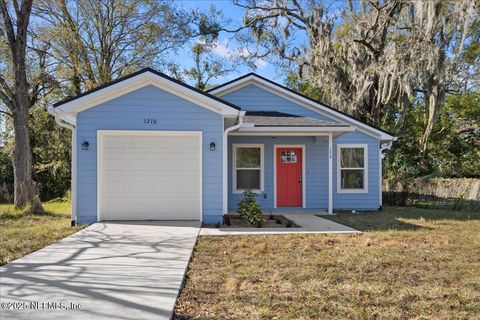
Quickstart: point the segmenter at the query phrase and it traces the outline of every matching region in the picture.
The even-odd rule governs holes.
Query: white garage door
[[[99,220],[199,220],[201,215],[201,133],[197,132],[180,133],[176,132],[118,132],[100,131],[99,136],[99,147],[102,151],[99,156],[99,173],[100,208]]]

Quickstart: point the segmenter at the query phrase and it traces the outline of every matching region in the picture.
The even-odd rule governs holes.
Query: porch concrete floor
[[[315,213],[307,212],[309,213],[299,212],[285,212],[283,213],[279,213],[299,226],[295,228],[202,228],[200,231],[200,235],[205,236],[216,236],[239,235],[264,234],[306,234],[310,233],[329,234],[357,233],[361,233],[361,231],[352,228],[317,216],[319,214],[326,214],[322,212]]]

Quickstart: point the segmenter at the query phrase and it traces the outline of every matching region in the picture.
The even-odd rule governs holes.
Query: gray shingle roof
[[[244,123],[253,123],[257,127],[329,127],[333,126],[338,127],[348,127],[348,125],[306,117],[289,114],[280,112],[270,111],[263,111],[257,112],[247,111],[244,117]]]

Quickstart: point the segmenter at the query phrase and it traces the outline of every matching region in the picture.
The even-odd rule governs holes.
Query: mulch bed
[[[281,215],[264,215],[264,224],[262,228],[291,228],[300,227],[292,221],[288,219]],[[246,221],[236,214],[229,214],[224,217],[225,223],[219,227],[226,228],[256,228],[253,226],[248,225]]]

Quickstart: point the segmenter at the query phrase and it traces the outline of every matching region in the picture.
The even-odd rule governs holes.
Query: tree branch
[[[0,0],[0,12],[3,18],[5,31],[6,31],[7,37],[9,44],[10,49],[13,50],[14,47],[15,49],[15,43],[16,39],[14,31],[13,23],[9,13],[8,10],[5,0]],[[16,52],[12,52],[13,55]]]
[[[7,106],[12,112],[15,108],[15,104],[13,103],[14,97],[13,93],[4,78],[0,75],[0,98]]]
[[[1,110],[0,109],[0,114],[4,114],[8,116],[13,117],[13,114],[9,112]]]
[[[460,135],[461,134],[472,132],[473,132],[479,129],[479,126],[477,125],[473,125],[471,126],[465,127],[457,130],[455,133]]]

